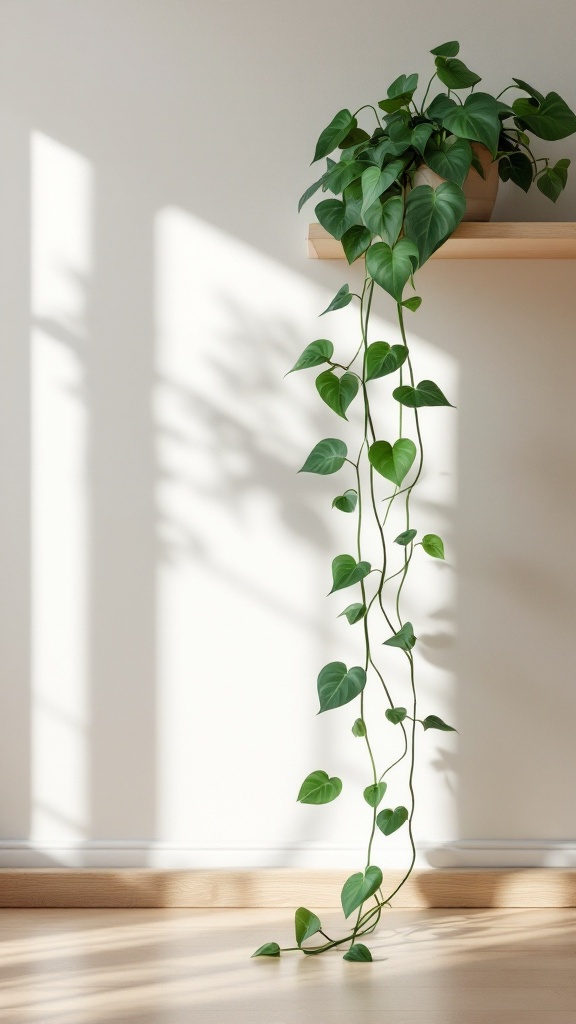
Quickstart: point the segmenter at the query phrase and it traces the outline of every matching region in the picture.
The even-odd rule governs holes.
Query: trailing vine
[[[327,170],[303,195],[299,208],[321,187],[343,198],[323,200],[315,209],[319,221],[342,245],[349,264],[365,253],[365,279],[360,295],[344,284],[323,313],[338,311],[356,300],[359,308],[359,344],[347,362],[336,360],[332,341],[315,339],[305,348],[290,372],[323,367],[315,382],[318,395],[344,421],[351,403],[360,395],[363,430],[353,453],[341,438],[322,439],[309,454],[299,472],[329,475],[345,470],[347,487],[331,503],[337,511],[357,517],[351,541],[356,553],[339,554],[332,560],[332,593],[358,586],[360,599],[340,611],[351,627],[361,625],[361,664],[350,667],[337,660],[322,667],[317,680],[320,714],[358,701],[352,732],[365,746],[366,782],[363,797],[371,812],[365,866],[346,880],[340,897],[348,926],[337,939],[327,935],[317,914],[301,906],[295,913],[295,946],[282,948],[275,942],[267,942],[252,955],[274,957],[293,949],[314,956],[346,945],[345,961],[372,961],[368,947],[360,940],[375,930],[383,911],[409,878],[417,858],[413,827],[416,804],[414,782],[417,730],[456,731],[436,714],[421,716],[417,694],[414,626],[403,615],[403,595],[411,566],[420,549],[431,558],[444,559],[444,543],[436,533],[420,533],[412,524],[411,502],[425,463],[421,416],[428,409],[453,406],[434,380],[416,380],[403,316],[420,308],[422,298],[403,294],[417,271],[458,226],[467,206],[462,186],[469,172],[484,174],[473,142],[487,147],[502,177],[526,190],[534,180],[541,191],[555,202],[566,183],[569,160],[560,160],[552,167],[534,158],[526,131],[551,141],[576,132],[576,117],[557,93],[542,94],[517,78],[511,87],[528,94],[508,107],[497,98],[473,90],[481,79],[458,59],[459,44],[453,41],[432,50],[436,67],[419,107],[414,100],[418,75],[399,76],[379,104],[383,117],[369,104],[378,124],[371,134],[358,127],[357,115],[341,110],[318,138],[314,161],[327,157]],[[374,725],[379,730],[384,720],[402,735],[402,753],[388,764],[378,766],[365,713],[366,685],[380,689],[385,709]],[[411,855],[401,880],[388,892],[384,887],[384,876],[373,855],[377,835],[385,838],[406,827]],[[375,285],[395,299],[401,345],[370,339],[370,321]],[[318,769],[304,779],[298,795],[299,802],[321,805],[339,798],[343,781]],[[397,437],[383,440],[375,410],[384,408],[381,382],[390,377],[389,409],[396,410]],[[407,806],[386,799],[390,771],[399,764],[406,764]],[[398,667],[386,677],[376,655],[380,644],[398,650]],[[364,537],[376,528],[382,553],[376,566],[364,559]],[[415,175],[424,162],[445,180],[436,188],[416,183]],[[404,529],[394,537],[390,532],[390,511],[402,501]],[[447,89],[425,106],[429,91],[436,77]],[[393,551],[400,550],[400,569],[390,565]],[[338,146],[342,152],[338,163],[328,157]],[[457,93],[464,89],[472,90],[463,102]]]

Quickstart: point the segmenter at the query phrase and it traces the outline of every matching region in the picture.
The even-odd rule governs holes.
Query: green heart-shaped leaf
[[[395,182],[403,170],[404,164],[402,160],[397,159],[392,161],[381,170],[377,167],[373,166],[368,167],[362,174],[362,205],[361,210],[362,214],[373,205],[376,200]]]
[[[360,177],[364,169],[364,165],[354,160],[341,160],[332,167],[323,177],[323,190],[328,190],[335,194],[340,194],[351,182]]]
[[[404,74],[400,75],[387,89],[387,97],[394,98],[401,96],[407,96],[411,97],[415,91],[418,85],[418,74],[414,73],[408,76]]]
[[[556,202],[567,183],[567,171],[570,164],[570,160],[564,159],[559,161],[552,167],[547,167],[542,175],[536,179],[536,183],[539,190],[553,202]]]
[[[329,312],[343,308],[351,302],[353,295],[349,289],[349,285],[345,283],[338,291],[328,306],[320,315],[321,316]]]
[[[364,668],[357,666],[348,670],[344,663],[334,662],[325,666],[319,674],[317,684],[320,706],[320,713],[343,706],[357,697],[362,691],[366,683],[366,674]]]
[[[347,230],[342,236],[341,240],[344,253],[349,264],[351,264],[356,260],[367,250],[372,240],[372,234],[367,228],[360,225],[354,225]]]
[[[422,298],[417,295],[402,302],[402,306],[414,312],[419,308],[422,303]]]
[[[324,339],[318,339],[307,346],[302,353],[293,367],[289,372],[291,373],[295,371],[320,365],[330,360],[334,351],[334,347],[331,341]]]
[[[374,235],[380,236],[391,246],[395,244],[401,229],[404,215],[404,203],[402,197],[397,194],[390,197],[383,196],[362,213],[362,218],[364,222]]]
[[[343,512],[352,513],[356,508],[358,497],[357,491],[353,489],[349,489],[342,495],[338,496],[333,499],[332,506]]]
[[[342,888],[341,901],[344,914],[346,918],[356,909],[377,892],[382,883],[382,872],[378,866],[368,866],[364,873],[359,872],[349,877]]]
[[[379,198],[371,207],[361,214],[363,223],[366,225],[373,235],[384,236],[384,229],[382,217],[383,202]]]
[[[266,956],[271,957],[280,957],[280,948],[278,944],[274,942],[267,943],[258,948],[252,955],[252,957]]]
[[[350,624],[354,624],[361,620],[365,615],[367,610],[365,605],[361,603],[356,603],[348,606],[338,617],[345,616]]]
[[[326,772],[319,770],[308,775],[302,784],[297,799],[298,802],[310,804],[323,804],[328,803],[337,798],[342,789],[342,783],[340,779],[336,777],[329,778]]]
[[[357,127],[353,127],[343,140],[338,144],[338,148],[341,150],[349,149],[370,140],[370,135],[362,129]]]
[[[489,149],[493,157],[496,155],[500,130],[499,107],[498,103],[493,97],[486,93],[471,93],[462,105],[455,105],[443,115],[443,126],[457,136],[482,143]]]
[[[351,962],[374,962],[370,951],[363,943],[354,943],[343,956],[343,960]]]
[[[357,120],[348,109],[343,109],[337,113],[330,123],[322,132],[317,142],[313,163],[332,152],[346,137],[352,129],[357,128]]]
[[[407,709],[402,707],[388,708],[385,713],[385,717],[393,724],[399,724],[406,718],[407,714]]]
[[[409,815],[408,810],[403,806],[398,806],[393,810],[389,808],[381,811],[378,815],[376,821],[378,828],[382,831],[384,835],[388,836],[399,829],[408,819]]]
[[[362,200],[362,193],[361,178],[352,182],[344,189],[342,197],[345,205],[347,218],[349,226],[358,225],[362,226],[361,212]]]
[[[386,119],[388,129],[390,154],[394,156],[399,157],[405,154],[412,144],[412,134],[413,130],[411,126],[409,111],[400,109],[397,113]]]
[[[431,50],[430,53],[435,56],[454,57],[459,53],[460,45],[458,41],[449,41]]]
[[[376,165],[369,165],[363,172],[361,180],[363,198],[361,210],[362,216],[371,207],[385,190],[383,187],[379,192],[377,187],[382,173],[381,168]]]
[[[421,722],[425,731],[432,728],[443,731],[458,731],[447,724],[440,718],[434,715],[430,715]]]
[[[402,227],[404,212],[404,203],[401,196],[392,196],[383,203],[381,209],[381,230],[378,232],[390,246],[395,246]]]
[[[352,727],[352,732],[355,737],[361,738],[366,736],[366,727],[363,719],[359,718],[355,720],[355,721]]]
[[[347,419],[346,410],[358,392],[359,384],[358,378],[355,374],[346,372],[340,378],[330,369],[320,374],[316,379],[316,387],[323,401],[342,418]]]
[[[428,123],[421,123],[412,130],[412,146],[423,156],[428,142],[434,130],[433,125]]]
[[[472,71],[460,60],[452,57],[448,57],[441,55],[437,55],[436,60],[436,70],[439,80],[448,88],[453,90],[465,88],[469,88],[481,81],[481,77]]]
[[[444,182],[435,189],[428,185],[420,185],[410,191],[406,204],[405,230],[407,235],[415,244],[419,253],[420,266],[434,253],[453,232],[462,219],[466,208],[466,200],[462,189],[452,182]]]
[[[504,154],[500,159],[498,165],[499,176],[502,181],[512,181],[527,193],[533,181],[533,166],[531,161],[524,153],[516,151]]]
[[[301,946],[304,941],[320,931],[321,927],[321,922],[319,918],[305,907],[299,907],[295,913],[295,937],[298,946]]]
[[[358,214],[355,206],[348,206],[345,202],[335,199],[330,199],[320,202],[315,208],[315,214],[320,224],[337,240],[341,240],[343,236],[349,228],[356,224]]]
[[[402,291],[407,281],[417,268],[419,256],[417,246],[409,238],[400,238],[392,248],[385,242],[375,243],[368,249],[366,257],[366,268],[368,273],[376,282],[398,302],[402,302]]]
[[[403,107],[407,107],[411,98],[409,94],[405,94],[393,98],[389,98],[378,102],[378,106],[384,111],[389,114],[391,114],[399,110]]]
[[[431,381],[426,380],[420,382],[416,388],[406,385],[396,388],[393,392],[393,397],[401,404],[409,408],[414,408],[440,406],[448,406],[453,407],[435,383]]]
[[[390,343],[382,342],[375,342],[369,345],[366,351],[364,372],[366,380],[374,379],[385,374],[379,374],[384,362],[389,355],[391,348]]]
[[[348,451],[346,444],[341,440],[333,438],[327,438],[318,443],[310,453],[299,472],[308,472],[323,475],[329,475],[338,471],[345,463]]]
[[[346,554],[342,554],[334,558],[332,562],[332,569],[333,585],[330,593],[349,587],[362,580],[370,573],[371,569],[370,563],[363,561],[356,562],[353,556]]]
[[[441,93],[432,100],[426,112],[426,116],[438,123],[442,124],[444,116],[450,111],[457,107],[456,101],[447,96],[445,93]]]
[[[442,540],[439,536],[432,534],[425,534],[422,539],[422,546],[425,552],[432,557],[443,559],[445,558],[444,547]]]
[[[466,139],[451,137],[444,139],[442,133],[438,132],[430,138],[424,154],[424,158],[429,167],[437,174],[449,181],[462,186],[471,166],[472,152],[470,142]]]
[[[417,534],[417,530],[413,529],[408,530],[404,531],[396,537],[394,542],[402,546],[407,546],[415,538]]]
[[[370,380],[379,378],[394,372],[402,366],[408,355],[408,350],[405,346],[399,345],[390,346],[387,342],[374,342],[367,347],[365,365],[365,379]]]
[[[513,78],[513,80],[519,88],[526,92],[535,99],[541,104],[545,99],[544,95],[532,87],[524,81],[517,78]]]
[[[392,445],[385,441],[378,441],[371,445],[368,452],[368,459],[376,471],[396,485],[400,486],[411,467],[416,456],[416,446],[412,440],[405,438],[400,438]]]
[[[512,106],[519,123],[518,127],[530,131],[539,138],[549,141],[560,140],[576,132],[576,116],[561,97],[556,92],[551,92],[544,97],[540,103],[535,106],[531,101],[523,98],[516,99]]]
[[[417,638],[414,636],[412,623],[406,622],[395,634],[386,641],[384,641],[384,645],[399,648],[405,651],[409,651],[414,647]]]
[[[359,162],[363,164],[363,169],[370,165],[381,166],[382,162],[380,159],[380,153],[378,144],[371,144],[363,148],[358,154],[357,158]],[[384,130],[382,129],[382,135]]]
[[[373,808],[377,807],[383,799],[388,785],[384,782],[379,782],[375,784],[372,784],[365,788],[363,794],[365,801]]]

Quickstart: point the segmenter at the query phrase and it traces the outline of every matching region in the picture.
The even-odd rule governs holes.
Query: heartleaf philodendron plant
[[[342,309],[355,299],[359,302],[360,342],[352,357],[335,357],[332,341],[318,338],[306,347],[290,372],[324,366],[315,383],[320,397],[336,415],[347,421],[347,410],[360,394],[363,407],[363,432],[352,458],[343,439],[325,438],[312,449],[300,471],[328,476],[347,468],[352,474],[332,503],[334,510],[356,516],[355,554],[337,554],[332,563],[332,592],[359,587],[356,599],[339,613],[352,626],[361,625],[362,663],[351,667],[340,661],[329,662],[319,673],[317,685],[321,713],[358,701],[352,733],[365,743],[368,772],[363,796],[371,815],[365,868],[346,880],[340,897],[345,918],[355,917],[341,937],[328,937],[317,914],[301,906],[295,913],[295,946],[282,948],[275,942],[264,943],[253,956],[277,957],[290,948],[312,956],[346,945],[345,961],[372,961],[371,952],[359,939],[375,930],[382,913],[411,874],[416,858],[413,825],[415,806],[414,775],[417,728],[456,731],[434,713],[421,717],[417,698],[414,649],[417,641],[412,623],[404,618],[402,597],[409,569],[419,549],[432,558],[444,559],[444,542],[434,533],[419,534],[412,524],[411,497],[422,473],[424,457],[421,423],[434,407],[452,407],[439,386],[429,379],[416,382],[404,322],[405,310],[416,312],[422,298],[403,293],[417,271],[460,224],[467,203],[462,187],[469,172],[484,174],[471,143],[483,144],[498,163],[500,178],[528,190],[532,182],[554,202],[566,185],[568,160],[535,159],[527,132],[552,142],[576,132],[576,117],[558,93],[543,94],[517,78],[508,88],[528,94],[508,105],[486,93],[473,91],[480,80],[458,57],[459,43],[452,41],[432,49],[436,69],[419,104],[414,100],[419,75],[402,75],[393,82],[379,106],[383,117],[370,104],[355,113],[342,109],[319,136],[313,162],[327,157],[327,170],[302,196],[298,209],[320,188],[342,198],[325,199],[315,208],[319,222],[342,246],[349,264],[365,253],[366,274],[360,295],[344,283],[324,313]],[[364,694],[368,682],[381,689],[387,706],[382,718],[402,734],[402,753],[383,769],[377,767],[364,710]],[[406,825],[412,857],[399,883],[385,891],[383,871],[371,861],[376,833],[388,837]],[[401,344],[369,340],[370,314],[375,284],[395,299]],[[318,769],[304,779],[297,800],[309,804],[327,804],[340,796],[342,780]],[[381,438],[373,401],[383,378],[394,379],[389,409],[397,409],[398,437]],[[406,764],[408,803],[380,808],[387,794],[387,773],[402,762]],[[406,671],[386,680],[375,653],[378,644],[396,648]],[[379,536],[380,564],[374,567],[362,557],[366,525]],[[425,163],[444,180],[437,188],[414,183],[415,172]],[[389,537],[391,507],[403,496],[404,526],[398,535]],[[372,134],[358,126],[357,113],[370,109],[377,120]],[[435,78],[447,88],[425,105]],[[400,570],[390,571],[392,544],[400,554]],[[412,418],[415,439],[405,436],[408,414]],[[378,489],[384,480],[393,486],[383,498]],[[329,157],[339,147],[339,161]],[[365,524],[366,509],[374,522]],[[464,100],[459,93],[471,89]]]

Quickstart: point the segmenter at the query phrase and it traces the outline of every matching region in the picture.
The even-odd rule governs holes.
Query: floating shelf
[[[435,252],[432,258],[449,259],[576,259],[576,222],[547,223],[543,222],[524,223],[516,222],[467,222],[459,225],[448,241]],[[344,259],[342,245],[318,224],[310,224],[307,240],[309,258],[326,259]]]

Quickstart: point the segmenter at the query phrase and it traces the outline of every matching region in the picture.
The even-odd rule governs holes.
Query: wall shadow
[[[313,279],[315,296],[334,293],[347,274],[346,267],[303,263],[302,228],[295,228],[294,181],[307,185],[313,128],[331,117],[336,90],[361,102],[380,88],[379,36],[367,40],[366,79],[360,82],[353,62],[332,72],[346,32],[343,3],[305,10],[311,29],[302,34],[303,3],[280,12],[264,2],[249,12],[227,3],[224,31],[222,9],[175,2],[36,5],[32,28],[27,5],[9,4],[0,73],[6,101],[2,114],[4,173],[1,296],[6,313],[0,375],[0,554],[0,658],[6,676],[0,768],[11,786],[5,798],[4,834],[26,835],[30,810],[29,299],[29,135],[38,130],[85,157],[94,170],[94,275],[86,281],[88,341],[83,347],[57,318],[43,325],[82,362],[85,384],[82,397],[89,420],[89,549],[90,803],[88,836],[153,839],[159,836],[159,705],[158,571],[196,572],[193,610],[183,609],[192,648],[209,637],[230,660],[187,677],[195,699],[173,697],[192,735],[179,734],[177,755],[188,765],[192,794],[180,793],[173,817],[192,846],[205,826],[211,839],[253,829],[252,813],[268,826],[265,809],[293,790],[277,760],[299,687],[286,667],[294,647],[294,628],[308,629],[311,685],[333,636],[324,609],[318,618],[297,607],[302,592],[324,594],[325,575],[338,533],[316,510],[331,492],[300,490],[292,475],[305,436],[330,436],[334,423],[288,394],[281,375],[319,327],[296,280]],[[571,634],[576,558],[570,542],[576,499],[568,467],[574,450],[572,340],[566,329],[574,297],[573,267],[483,267],[443,264],[424,270],[418,327],[433,347],[451,357],[460,370],[459,514],[454,539],[459,558],[457,636],[452,654],[449,608],[421,645],[429,669],[457,668],[455,708],[461,740],[458,756],[443,739],[433,766],[457,781],[458,835],[574,835],[576,812],[566,798],[566,760],[571,756],[573,711]],[[200,325],[193,324],[210,386],[191,384],[157,370],[155,219],[168,206],[209,226],[239,248],[223,272],[204,251],[199,230],[194,273],[189,274],[191,308],[200,302],[194,274],[212,273],[222,349],[210,353]],[[225,509],[228,524],[250,518],[253,498],[272,509],[289,545],[307,545],[312,565],[304,585],[280,596],[243,571],[248,561],[222,553],[188,510],[193,505]],[[280,619],[277,691],[270,686],[258,631],[247,616],[233,641],[203,606],[205,581],[210,574],[221,594],[236,589],[239,602]],[[286,290],[275,311],[255,316],[248,282],[245,305],[231,286],[245,274],[250,250],[286,275]],[[163,458],[165,445],[195,454],[197,423],[210,437],[202,452],[217,465],[217,484],[207,484]],[[538,194],[521,209],[503,192],[498,216],[570,219],[575,207],[568,193],[552,210]],[[533,5],[534,35],[540,46],[526,60],[537,67],[544,39],[553,53],[564,46],[562,22]],[[258,688],[246,697],[229,680],[234,644],[245,680],[249,655],[258,663]],[[297,809],[284,819],[287,833],[317,839],[331,818],[305,817]],[[256,743],[270,790],[255,797],[243,786]],[[330,732],[317,731],[309,770],[339,751]],[[391,47],[419,62],[421,40],[406,40],[401,26],[389,26]],[[184,426],[158,422],[154,401],[158,389],[167,393]],[[174,485],[187,495],[182,516],[160,505],[158,492]],[[500,12],[513,40],[502,52],[520,62],[526,47],[515,31],[514,12]],[[469,42],[497,59],[488,18]],[[296,417],[285,429],[269,418],[266,395]],[[256,416],[253,426],[216,400],[223,391]],[[209,748],[210,715],[225,708],[226,732]],[[249,368],[245,378],[225,364],[223,352],[237,354]],[[218,749],[228,758],[215,801],[206,795],[221,766]],[[240,539],[251,557],[260,551],[247,529]],[[275,730],[264,736],[257,714],[270,715]],[[437,33],[437,15],[422,13],[422,25]],[[327,41],[320,74],[317,44],[320,31]],[[366,14],[381,19],[378,4],[365,0]],[[534,773],[534,751],[547,770]],[[227,111],[233,85],[235,113]],[[281,51],[268,43],[281,35]]]
[[[90,563],[91,567],[90,642],[92,768],[90,801],[91,837],[144,838],[155,836],[157,758],[156,753],[156,567],[158,555],[155,497],[156,472],[152,396],[154,379],[153,248],[153,210],[140,190],[135,190],[113,169],[96,167],[94,270],[89,322],[91,340],[87,368],[87,407],[90,425],[88,476],[90,492]]]
[[[30,360],[29,337],[30,247],[30,154],[29,133],[17,117],[5,113],[0,122],[0,144],[3,183],[0,192],[0,220],[4,227],[0,234],[0,306],[2,310],[2,343],[0,347],[0,605],[0,660],[2,680],[0,686],[0,777],[4,780],[0,808],[0,829],[4,835],[28,836],[30,824],[31,739],[30,735],[31,611],[30,571]]]

